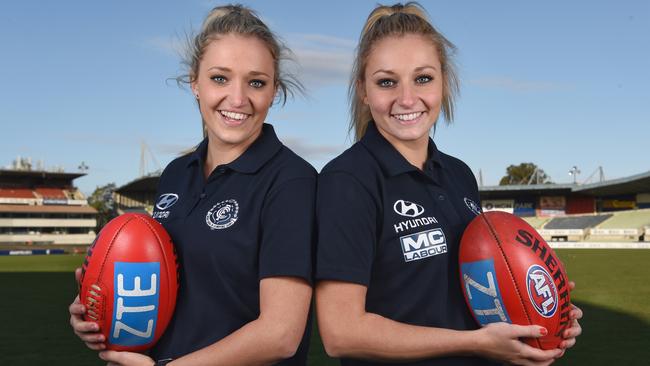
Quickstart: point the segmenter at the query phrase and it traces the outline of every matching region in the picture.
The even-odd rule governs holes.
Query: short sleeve
[[[290,276],[303,278],[312,284],[312,270],[314,241],[316,178],[306,177],[292,179],[271,190],[265,200],[261,217],[261,228],[262,232],[259,255],[259,278],[283,276]]]
[[[368,286],[370,280],[373,260],[375,255],[377,206],[371,194],[358,180],[348,173],[338,172],[319,175],[317,201],[317,222],[318,230],[316,276],[316,280],[334,280],[350,282]]]
[[[472,199],[480,206],[478,207],[482,207],[480,199],[480,196],[477,181],[471,169],[464,162],[462,163],[465,169],[467,180],[468,178],[471,188],[472,186],[472,192],[471,190]]]

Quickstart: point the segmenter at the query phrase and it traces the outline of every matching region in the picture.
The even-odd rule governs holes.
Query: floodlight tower
[[[577,177],[581,172],[578,168],[578,167],[574,165],[568,172],[573,178],[573,184],[577,184]]]

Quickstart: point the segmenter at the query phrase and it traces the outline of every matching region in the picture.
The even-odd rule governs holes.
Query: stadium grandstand
[[[73,184],[73,180],[85,175],[85,173],[68,173],[61,171],[32,170],[30,160],[18,158],[10,167],[0,170],[0,254],[11,254],[13,250],[25,255],[31,249],[48,249],[63,246],[82,246],[91,244],[94,239],[97,222],[97,211],[89,205],[86,198]]]
[[[479,187],[484,211],[497,210],[509,212],[522,217],[537,230],[547,241],[619,242],[636,242],[643,241],[650,242],[650,171],[648,172],[614,180],[604,180],[600,182],[587,184],[546,184],[490,186]]]
[[[152,213],[156,197],[155,196],[160,173],[153,174],[138,178],[116,189],[114,193],[114,201],[115,201],[118,214],[122,214],[128,212],[146,212],[150,214]]]

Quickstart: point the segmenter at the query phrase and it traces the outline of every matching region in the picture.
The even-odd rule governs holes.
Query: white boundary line
[[[548,243],[552,248],[557,249],[650,249],[650,242],[554,242],[550,241],[546,243]]]

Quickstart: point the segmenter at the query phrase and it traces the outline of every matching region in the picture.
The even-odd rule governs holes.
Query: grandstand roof
[[[575,184],[556,184],[522,185],[486,186],[478,188],[482,198],[511,198],[513,194],[520,195],[559,195],[573,192],[574,193],[597,196],[630,195],[645,192],[650,192],[650,171],[643,173],[623,178],[588,184],[581,185]]]
[[[37,171],[13,170],[8,170],[0,169],[0,176],[13,177],[25,177],[44,178],[71,179],[75,179],[86,175],[86,173],[73,173],[59,172]]]
[[[650,171],[643,173],[623,178],[578,186],[572,191],[586,194],[602,196],[617,195],[634,194],[642,192],[650,192]]]
[[[17,170],[12,170],[0,169],[0,186],[7,188],[12,187],[28,187],[32,186],[55,187],[72,187],[72,180],[87,175],[84,173],[73,173],[57,172]]]
[[[161,175],[151,175],[149,176],[141,177],[134,180],[118,188],[115,192],[120,194],[124,194],[130,192],[138,192],[142,191],[149,192],[156,192],[158,182]]]
[[[479,187],[480,194],[483,199],[488,198],[511,198],[513,194],[524,196],[527,195],[560,195],[570,193],[575,184],[537,184],[535,185],[515,185],[493,186],[487,186]]]

